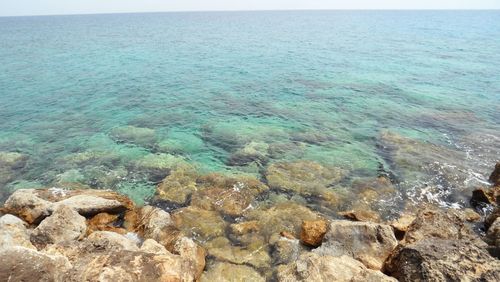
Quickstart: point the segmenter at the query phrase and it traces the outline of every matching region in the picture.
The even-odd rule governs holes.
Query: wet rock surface
[[[165,173],[169,175],[159,184],[153,201],[157,206],[137,206],[128,198],[113,191],[84,189],[75,184],[74,190],[56,189],[18,190],[5,202],[0,219],[1,278],[10,276],[23,281],[34,281],[32,277],[41,277],[48,281],[363,281],[443,281],[451,280],[494,281],[499,279],[499,209],[496,200],[497,187],[483,184],[480,196],[471,189],[471,198],[484,200],[472,208],[451,209],[429,203],[416,207],[412,202],[396,211],[386,212],[399,188],[386,176],[348,179],[344,172],[318,163],[303,161],[287,163],[271,163],[264,180],[248,175],[198,174],[190,167],[175,165]],[[15,259],[7,261],[5,257],[16,255]],[[313,203],[325,204],[325,210]],[[241,149],[249,142],[235,146]],[[17,273],[21,270],[31,274]],[[27,263],[24,258],[34,260]]]

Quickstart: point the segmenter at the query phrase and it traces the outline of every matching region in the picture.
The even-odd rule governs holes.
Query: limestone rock
[[[352,257],[360,261],[370,269],[381,270],[384,262],[398,244],[392,229],[389,225],[384,225],[365,222],[356,222],[337,220],[333,220],[330,225],[329,230],[326,235],[321,246],[312,252],[323,255],[329,255],[337,257],[347,255]]]
[[[192,274],[193,273],[196,278],[200,277],[205,267],[205,259],[206,253],[204,249],[199,246],[191,239],[183,237],[176,241],[174,248],[174,253],[179,255],[183,260],[187,262],[187,266]]]
[[[65,199],[57,203],[57,205],[65,205],[70,207],[74,209],[83,215],[93,215],[104,212],[109,213],[117,213],[125,211],[126,207],[120,202],[116,200],[112,200],[94,196],[90,195],[77,195],[72,197]]]
[[[85,240],[96,248],[105,250],[110,251],[122,250],[133,251],[138,251],[139,249],[136,243],[129,239],[125,236],[114,232],[104,231],[96,231],[89,235]]]
[[[55,210],[52,215],[44,219],[33,231],[31,235],[31,241],[37,244],[41,244],[42,245],[58,243],[59,242],[77,240],[83,238],[87,230],[86,221],[84,217],[70,207],[63,205],[59,205]]]
[[[390,259],[386,265],[386,269],[391,276],[395,277],[400,281],[499,281],[500,277],[500,261],[491,257],[485,249],[478,248],[474,243],[464,240],[451,240],[432,237],[417,242],[399,247],[394,256]]]
[[[390,224],[390,226],[393,227],[396,237],[398,240],[402,240],[407,232],[409,227],[416,218],[414,215],[408,214],[403,214],[403,215],[398,218],[399,219],[393,220]]]
[[[393,282],[398,281],[393,278],[389,277],[378,271],[368,269],[361,263],[348,256],[343,256],[337,257],[325,255],[324,257],[314,253],[308,253],[300,256],[299,260],[289,265],[279,267],[277,274],[278,281],[288,282],[291,281],[319,281],[323,282],[336,281],[346,282],[355,281],[381,281]]]
[[[52,210],[52,203],[40,198],[35,194],[35,190],[29,189],[19,189],[12,194],[7,200],[4,205],[4,208],[7,213],[13,214],[23,219],[30,224],[37,223],[50,214]]]
[[[71,267],[71,265],[65,257],[57,255],[48,255],[30,248],[18,247],[12,247],[0,249],[0,281],[23,281],[27,282],[50,281],[62,282],[67,280],[63,279],[65,274]]]
[[[146,239],[143,243],[140,249],[140,251],[149,253],[158,254],[167,254],[169,253],[167,249],[165,247],[154,240],[152,239]]]
[[[323,238],[327,231],[328,226],[328,222],[325,220],[316,220],[314,221],[303,221],[302,226],[300,238],[302,242],[308,245],[315,247],[321,245]]]
[[[28,230],[26,227],[27,223],[20,219],[10,214],[7,214],[0,217],[0,249],[8,247],[19,246],[28,248],[37,250],[30,241],[30,238]]]
[[[87,221],[87,234],[89,234],[95,231],[111,231],[116,232],[121,234],[125,234],[127,231],[123,228],[116,227],[115,224],[119,216],[106,213],[99,213]]]
[[[115,251],[107,253],[99,253],[91,256],[87,256],[74,263],[74,267],[65,275],[65,281],[77,282],[80,281],[142,281],[146,282],[153,281],[194,281],[196,278],[180,257],[172,254],[155,254],[133,251]]]
[[[237,265],[229,263],[223,262],[217,262],[206,271],[201,277],[201,282],[211,282],[215,281],[222,282],[262,282],[266,281],[257,271],[252,268],[248,266],[242,265]]]
[[[476,238],[473,232],[462,220],[456,213],[451,210],[445,211],[427,208],[421,210],[417,213],[416,218],[408,228],[407,232],[404,239],[405,243],[410,243],[433,237],[443,239],[457,240],[467,238]]]

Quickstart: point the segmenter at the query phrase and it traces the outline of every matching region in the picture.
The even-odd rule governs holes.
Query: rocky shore
[[[471,194],[471,208],[451,209],[428,204],[403,211],[398,218],[390,220],[374,211],[371,204],[391,191],[390,180],[382,176],[367,183],[352,186],[361,196],[348,208],[331,217],[289,199],[275,200],[268,205],[252,206],[253,201],[273,189],[305,197],[321,197],[322,206],[339,205],[341,195],[329,193],[325,185],[342,177],[343,171],[324,168],[314,163],[299,162],[290,164],[274,164],[267,171],[267,184],[247,176],[232,177],[215,174],[199,176],[187,167],[179,166],[160,183],[151,205],[137,206],[127,197],[109,190],[48,188],[16,190],[1,207],[0,228],[0,281],[398,281],[500,281],[500,162],[489,178],[491,185],[478,188]],[[304,168],[313,173],[299,173]]]

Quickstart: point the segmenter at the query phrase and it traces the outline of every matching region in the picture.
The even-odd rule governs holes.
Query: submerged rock
[[[224,235],[227,224],[216,211],[209,211],[192,206],[188,207],[182,208],[175,211],[172,215],[172,219],[177,228],[183,231],[191,237],[201,240],[206,240]]]
[[[312,161],[295,161],[297,162],[285,163],[275,163],[269,166],[266,172],[266,178],[271,188],[294,192],[308,196],[315,195],[320,195],[326,191],[328,187],[338,182],[346,175],[346,171],[335,167],[327,167]]]
[[[253,244],[244,247],[232,246],[230,241],[224,237],[218,237],[205,244],[209,255],[214,257],[219,260],[241,265],[246,264],[258,268],[270,267],[271,259],[268,252],[268,248],[264,242],[253,242]]]
[[[188,165],[180,165],[175,167],[165,179],[157,186],[156,191],[154,198],[154,201],[165,201],[173,203],[179,205],[184,205],[188,200],[193,192],[197,190],[196,184],[196,180],[198,176],[194,168]]]
[[[110,137],[117,142],[134,144],[148,148],[153,148],[157,141],[157,138],[154,130],[153,129],[137,127],[133,126],[122,126],[124,127],[119,127],[112,129],[110,133]]]
[[[362,262],[368,268],[377,270],[381,270],[385,261],[398,244],[392,229],[389,225],[385,225],[366,222],[356,222],[337,220],[333,220],[330,225],[329,230],[326,234],[322,246],[314,250],[315,254],[328,255],[337,257],[347,255]]]
[[[254,162],[260,165],[265,165],[268,160],[268,154],[269,144],[262,142],[258,142],[252,141],[244,146],[244,147],[235,151],[228,159],[227,164],[233,166],[244,166]]]
[[[237,177],[227,177],[220,175],[216,175],[212,174],[199,178],[197,182],[202,183],[201,188],[192,195],[191,204],[192,206],[196,206],[208,210],[216,210],[224,214],[232,216],[240,216],[247,210],[251,208],[251,204],[255,199],[256,196],[265,191],[268,190],[268,187],[255,178],[241,176]]]
[[[223,282],[245,282],[249,281],[256,282],[262,282],[267,281],[256,270],[251,267],[243,265],[238,265],[230,263],[222,262],[216,262],[214,265],[210,266],[206,272],[201,276],[200,281],[203,282],[210,282],[214,281]]]
[[[277,271],[277,275],[278,281],[337,281],[389,281],[396,282],[397,280],[391,277],[389,277],[378,271],[368,269],[361,263],[346,255],[337,257],[326,255],[321,256],[315,253],[308,253],[300,256],[299,260],[288,265],[280,266]]]
[[[8,152],[0,151],[0,169],[8,169],[12,170],[24,168],[26,164],[29,157],[25,155],[20,153],[14,152]]]
[[[274,234],[278,234],[284,231],[289,232],[297,239],[300,235],[302,223],[304,221],[320,219],[320,216],[304,206],[291,202],[283,202],[270,207],[260,207],[247,213],[244,217],[249,220],[254,220],[258,222],[259,228],[258,233],[268,239]]]

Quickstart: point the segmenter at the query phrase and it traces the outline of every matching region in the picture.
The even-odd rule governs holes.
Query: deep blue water
[[[0,187],[4,192],[23,187],[56,186],[66,182],[78,182],[97,187],[113,188],[129,194],[139,201],[153,193],[155,183],[163,176],[155,174],[157,168],[169,167],[175,162],[189,162],[202,172],[214,171],[252,174],[260,177],[270,163],[298,160],[313,160],[325,165],[349,170],[349,178],[376,176],[382,166],[395,175],[406,188],[420,189],[431,182],[446,191],[475,185],[484,180],[500,153],[500,11],[409,11],[403,12],[387,11],[164,13],[0,18],[0,151],[21,153],[29,158],[21,169],[3,166]],[[435,174],[415,176],[380,147],[380,135],[389,132],[445,148],[453,153],[446,161],[437,156],[438,168],[457,165],[468,168],[451,173],[466,174],[464,182],[442,184]],[[231,161],[231,156],[246,146],[256,149],[266,157],[266,162]]]

